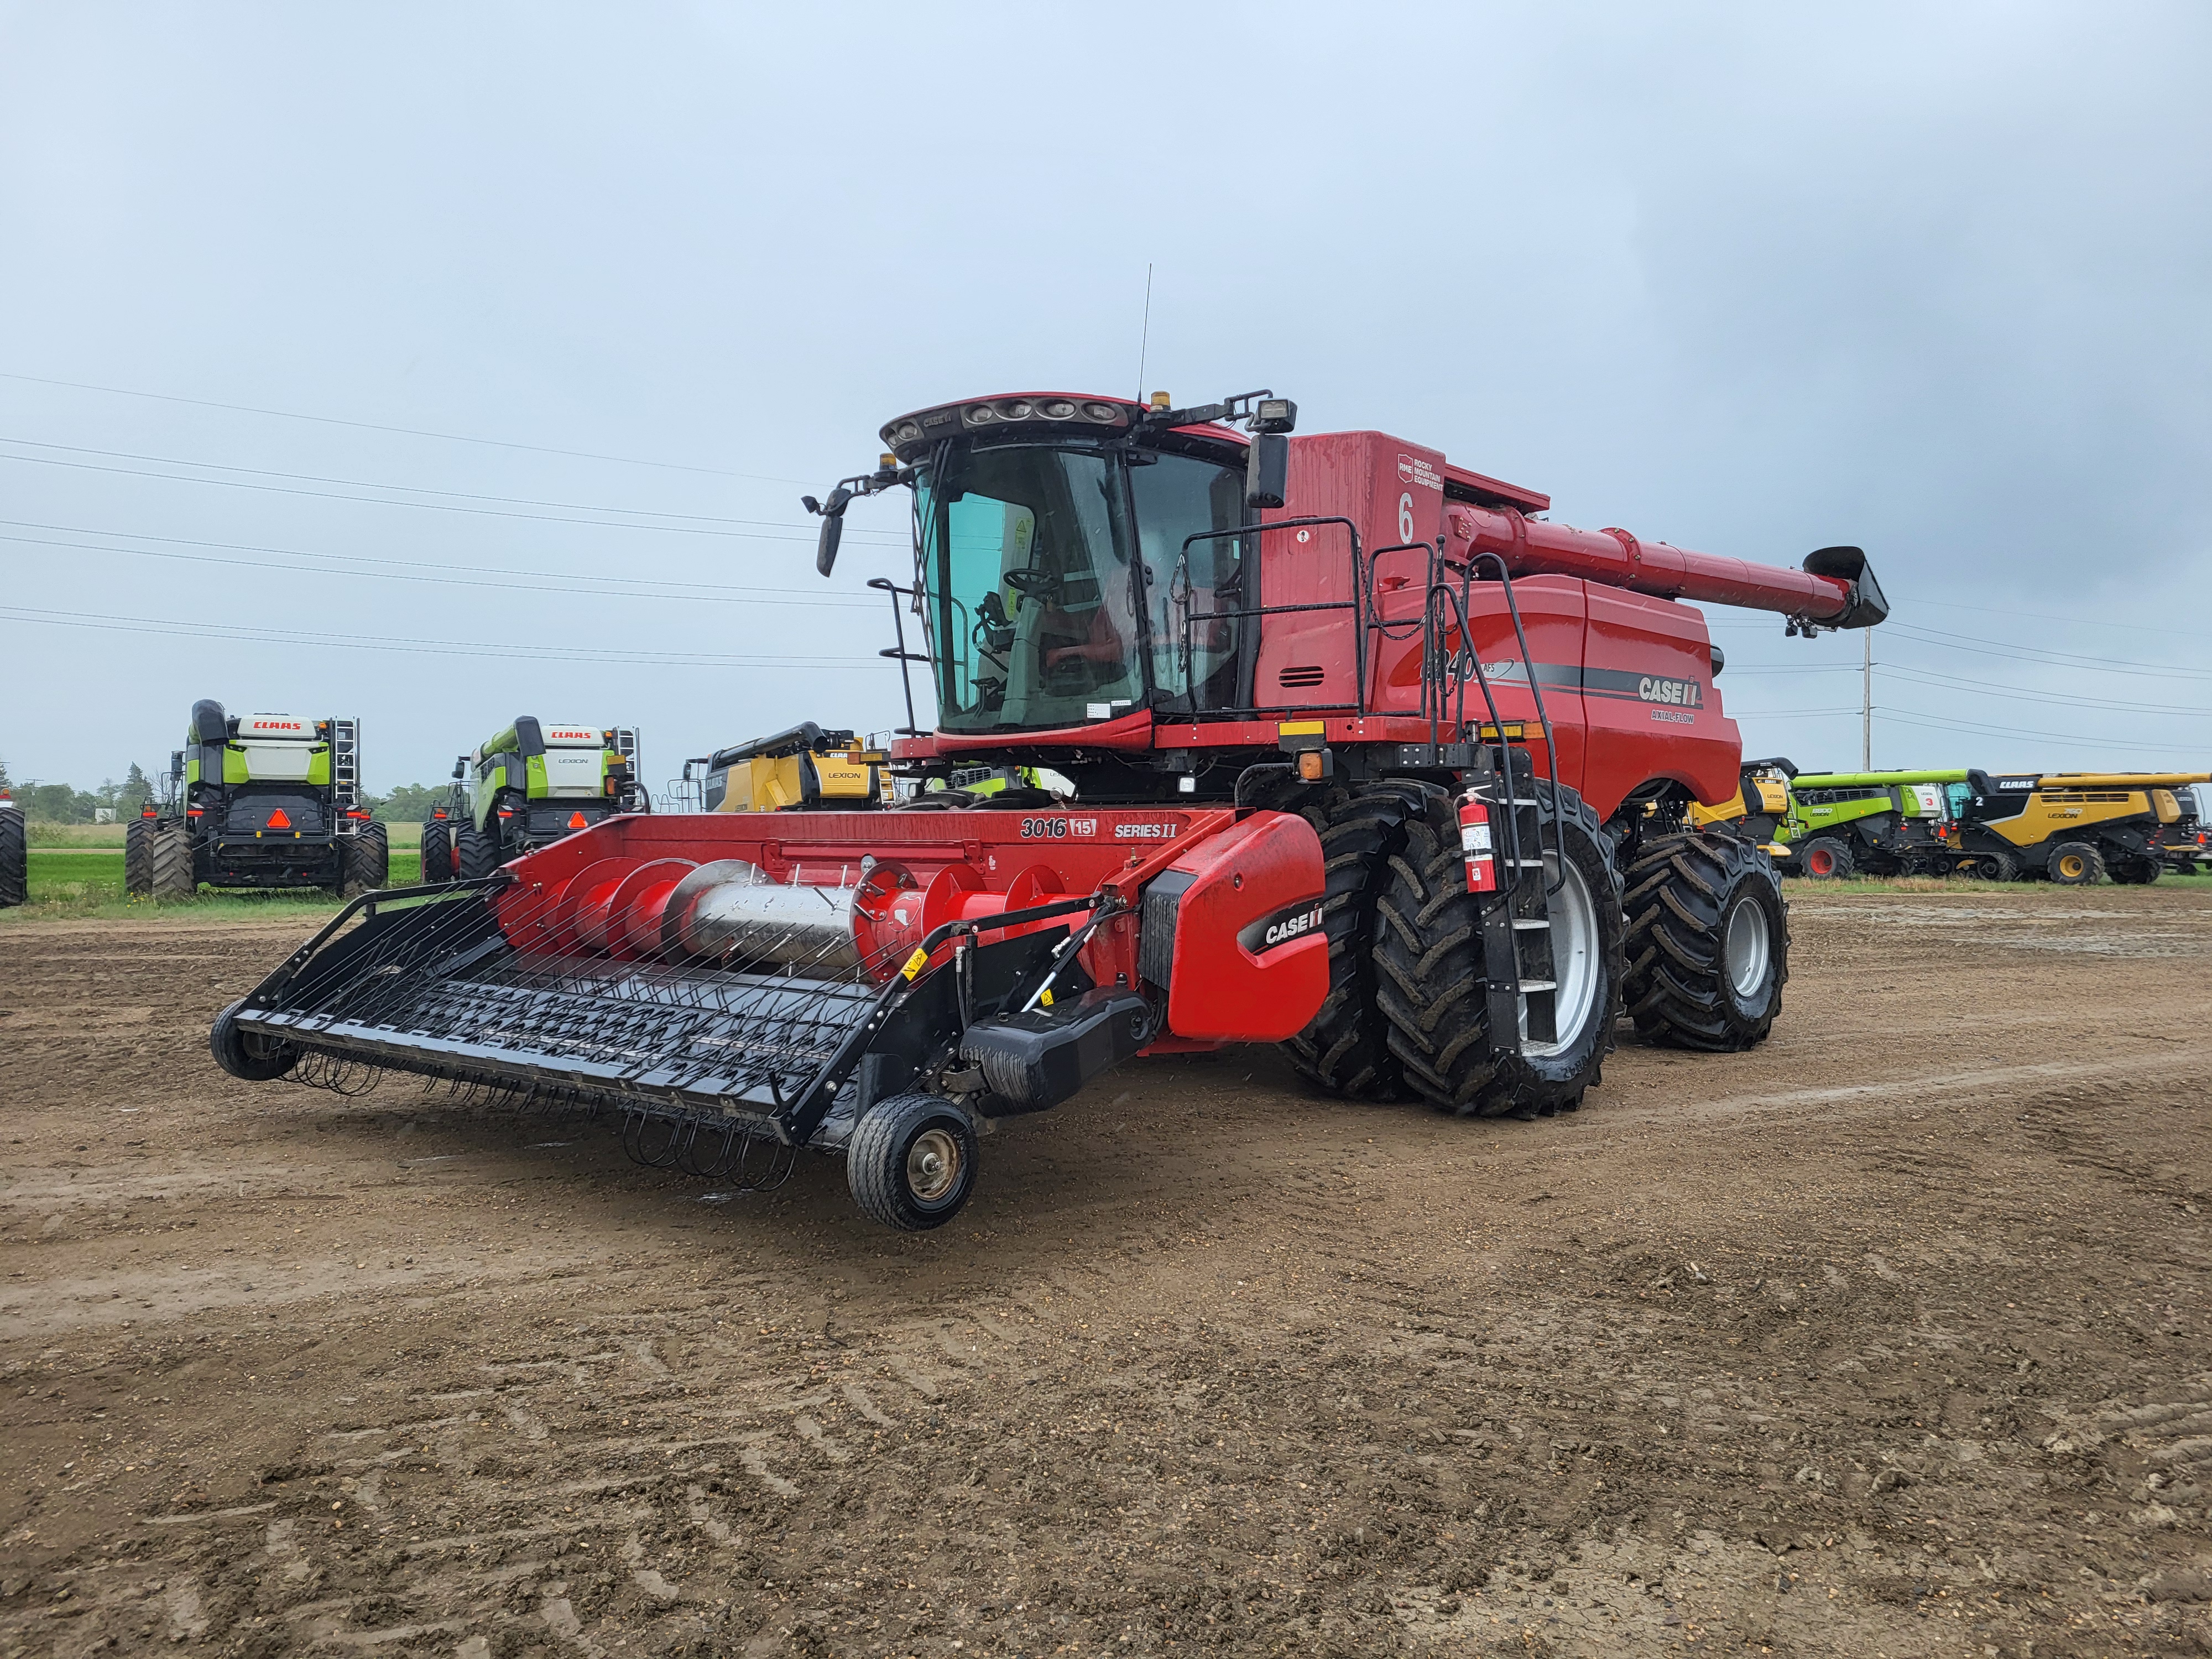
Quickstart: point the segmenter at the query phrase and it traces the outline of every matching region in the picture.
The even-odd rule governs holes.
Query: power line
[[[1923,726],[2027,738],[2040,741],[2069,741],[2114,744],[2122,740],[2110,732],[2094,735],[2002,727],[1978,723],[1936,720],[1904,713],[1877,706],[1875,712],[1886,719]],[[2130,746],[2167,752],[2204,755],[2212,750],[2212,744],[2147,744],[2127,739]]]
[[[617,519],[584,519],[561,514],[524,513],[444,501],[403,500],[253,483],[240,479],[202,477],[49,457],[0,453],[0,460],[275,494],[542,522],[573,523],[593,527],[711,536],[726,539],[810,542],[811,536],[770,536],[754,531],[712,528],[696,525],[647,523]],[[903,544],[903,539],[878,544],[888,550]],[[871,532],[874,535],[890,537],[897,532]]]
[[[395,651],[416,654],[481,657],[514,662],[514,652],[488,649],[474,642],[323,633],[294,629],[273,629],[243,625],[177,623],[139,617],[100,617],[84,613],[0,606],[0,618],[42,625],[233,641],[244,642]],[[832,668],[888,667],[879,658],[841,659],[746,656],[688,652],[623,650],[533,644],[526,653],[533,660],[567,661],[607,665],[646,665],[669,666],[732,668]]]
[[[1888,674],[1908,680],[1975,694],[2120,712],[2164,715],[2183,718],[2212,718],[2212,709],[2176,708],[2167,705],[2139,705],[2063,694],[2053,695],[2005,685],[1990,685],[1913,667],[1880,664]]]
[[[1977,654],[2045,659],[2047,665],[2067,667],[2084,666],[2112,672],[2137,673],[2154,678],[2212,678],[2212,671],[2136,662],[2126,659],[2051,651],[2045,647],[2020,645],[1962,635],[1893,622],[1887,625],[1915,642],[1938,644],[1954,649],[1964,648]],[[1984,651],[1978,647],[1998,647]]]
[[[619,597],[664,601],[765,604],[813,608],[881,609],[878,602],[854,594],[761,588],[655,579],[638,579],[379,559],[369,556],[137,535],[134,532],[81,531],[70,526],[29,526],[86,535],[107,535],[239,552],[270,552],[302,560],[343,561],[383,568],[345,568],[326,563],[289,564],[207,553],[192,553],[0,533],[2,542],[253,568],[527,592],[529,582],[601,582],[623,585],[608,586],[561,586],[542,590],[563,595]],[[477,580],[466,576],[418,574],[447,570],[510,579],[504,580]]]
[[[0,379],[304,422],[504,448],[525,452],[764,482],[805,485],[807,480],[538,445],[470,434],[461,434],[358,421],[291,410],[272,409],[0,371]]]

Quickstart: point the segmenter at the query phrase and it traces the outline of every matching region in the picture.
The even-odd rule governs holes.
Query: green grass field
[[[255,915],[303,917],[335,911],[338,901],[320,891],[204,893],[192,900],[157,904],[153,901],[125,895],[120,830],[113,830],[118,843],[111,848],[75,842],[59,847],[33,845],[28,854],[28,903],[0,913],[0,925],[39,919],[146,917],[155,914],[190,920],[239,920]],[[420,855],[411,836],[407,851],[394,846],[390,860],[388,880],[392,887],[411,885],[420,879]],[[58,826],[71,830],[112,830],[112,826]]]

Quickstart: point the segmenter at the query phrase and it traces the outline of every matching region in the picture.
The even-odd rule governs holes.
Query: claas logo
[[[596,731],[563,728],[553,728],[545,734],[550,738],[566,740],[598,740],[601,735]]]
[[[301,721],[276,721],[256,720],[250,722],[250,729],[256,731],[284,731],[299,732],[307,729]]]

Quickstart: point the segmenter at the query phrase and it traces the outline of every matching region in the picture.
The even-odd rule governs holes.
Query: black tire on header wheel
[[[1558,1041],[1538,1047],[1520,1038],[1494,1052],[1490,1041],[1483,908],[1503,897],[1470,893],[1455,804],[1443,790],[1425,790],[1419,813],[1407,819],[1404,847],[1389,860],[1389,880],[1378,900],[1375,950],[1380,977],[1377,999],[1407,1088],[1437,1108],[1464,1116],[1529,1116],[1577,1108],[1587,1088],[1598,1085],[1621,1005],[1623,978],[1622,890],[1611,846],[1594,811],[1571,789],[1558,787],[1556,823],[1547,809],[1542,839],[1547,881],[1559,884],[1549,899],[1559,1025]],[[1555,785],[1540,779],[1533,787],[1548,806]],[[1749,856],[1766,858],[1747,843],[1730,841]]]
[[[157,902],[190,899],[196,896],[198,887],[190,830],[184,823],[159,825],[151,842],[151,895]]]
[[[870,1108],[854,1127],[846,1149],[848,1183],[860,1209],[872,1220],[902,1231],[927,1231],[946,1224],[964,1205],[974,1188],[978,1161],[977,1136],[964,1110],[926,1092],[890,1097]]]
[[[138,817],[127,823],[125,854],[125,896],[137,897],[151,896],[152,890],[152,859],[153,838],[158,829],[156,821]]]
[[[1280,1045],[1296,1070],[1310,1081],[1346,1097],[1381,1101],[1402,1098],[1406,1092],[1401,1064],[1389,1048],[1389,1024],[1377,1003],[1380,973],[1375,952],[1378,901],[1389,876],[1389,860],[1405,847],[1407,823],[1424,813],[1429,797],[1441,795],[1436,787],[1400,778],[1352,787],[1286,782],[1258,804],[1273,810],[1297,813],[1314,828],[1322,842],[1325,879],[1323,925],[1329,945],[1329,988],[1322,1007],[1306,1030]]]
[[[231,1076],[247,1081],[267,1081],[284,1074],[297,1064],[299,1052],[288,1042],[270,1042],[240,1030],[234,1017],[242,1002],[235,1002],[224,1008],[211,1024],[209,1048],[218,1065]]]
[[[1771,1031],[1788,976],[1787,908],[1778,874],[1766,859],[1747,857],[1741,842],[1691,832],[1645,842],[1626,873],[1627,954],[1626,1004],[1641,1036],[1658,1045],[1711,1052],[1740,1052],[1765,1040]]]
[[[27,825],[22,811],[11,808],[0,811],[0,908],[13,908],[27,902]]]

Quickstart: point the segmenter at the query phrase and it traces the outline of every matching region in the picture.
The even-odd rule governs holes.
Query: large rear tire
[[[364,892],[380,890],[388,884],[389,866],[388,831],[384,824],[373,822],[363,826],[354,836],[341,838],[342,896],[349,898]]]
[[[1620,881],[1595,814],[1571,788],[1557,788],[1559,846],[1547,823],[1544,837],[1547,880],[1560,884],[1551,897],[1558,1041],[1540,1046],[1520,1042],[1492,1052],[1482,920],[1484,904],[1504,902],[1498,896],[1469,894],[1455,806],[1442,790],[1424,790],[1419,814],[1407,820],[1404,848],[1389,860],[1389,878],[1378,900],[1375,947],[1378,975],[1377,1000],[1407,1087],[1437,1108],[1464,1116],[1531,1115],[1578,1107],[1585,1090],[1598,1084],[1621,1003],[1623,938]],[[1548,804],[1555,786],[1539,780],[1534,788]]]
[[[1849,844],[1834,837],[1820,836],[1806,842],[1801,855],[1801,863],[1804,874],[1814,879],[1850,879],[1857,874],[1856,860]]]
[[[1435,787],[1408,780],[1394,780],[1351,788],[1291,784],[1264,803],[1275,810],[1297,813],[1314,828],[1322,844],[1325,878],[1323,923],[1329,950],[1329,989],[1322,1007],[1306,1030],[1281,1045],[1296,1071],[1327,1090],[1348,1097],[1373,1100],[1399,1099],[1405,1091],[1399,1060],[1390,1052],[1389,1023],[1377,1005],[1376,905],[1389,875],[1389,860],[1404,848],[1408,821],[1421,815]]]
[[[946,1224],[963,1208],[973,1189],[978,1163],[977,1139],[966,1113],[936,1097],[919,1092],[896,1096],[873,1105],[854,1127],[846,1152],[849,1187],[860,1210],[872,1220],[902,1231],[927,1231]]]
[[[1641,1036],[1660,1045],[1712,1052],[1736,1052],[1762,1042],[1771,1032],[1788,976],[1787,909],[1778,876],[1767,861],[1746,856],[1741,842],[1692,832],[1648,842],[1627,872],[1627,1008]]]
[[[2046,875],[2053,883],[2068,885],[2097,885],[2107,878],[2104,859],[2098,849],[2087,842],[2069,842],[2051,848],[2046,866]]]
[[[2144,855],[2135,859],[2124,860],[2115,860],[2107,866],[2110,878],[2117,884],[2148,884],[2157,881],[2164,868],[2160,860],[2154,855]]]
[[[2000,851],[1983,854],[1975,860],[1972,866],[1972,873],[1981,879],[1992,882],[2007,883],[2019,879],[2021,872],[2020,860],[2010,853]]]
[[[157,821],[142,817],[131,819],[127,823],[125,854],[125,896],[142,898],[151,896],[153,840],[158,828]]]
[[[421,840],[421,878],[425,884],[448,882],[453,878],[451,836],[448,824],[441,820],[423,824]]]
[[[458,879],[476,880],[489,876],[501,862],[495,839],[469,824],[462,824],[454,830],[454,861]]]
[[[0,908],[11,908],[26,904],[28,896],[27,823],[20,809],[0,810]]]
[[[159,825],[151,841],[150,895],[156,902],[187,900],[197,895],[198,884],[190,829],[183,823]]]

